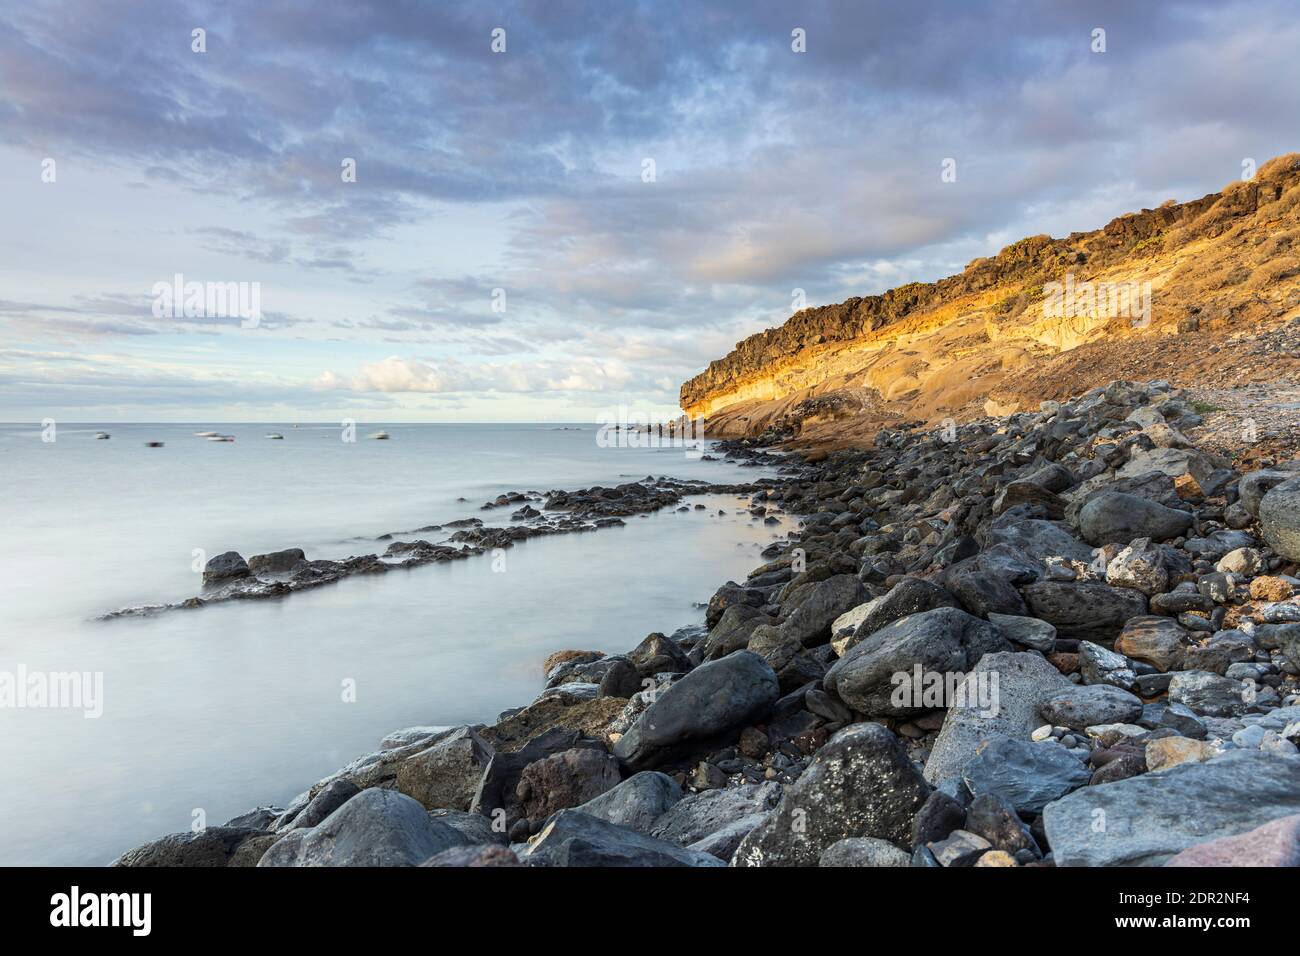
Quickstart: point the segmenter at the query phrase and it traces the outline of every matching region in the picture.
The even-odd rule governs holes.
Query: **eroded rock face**
[[[788,790],[771,816],[744,839],[732,860],[732,866],[815,866],[828,847],[847,837],[874,837],[902,848],[908,846],[913,819],[931,790],[907,757],[893,734],[881,725],[867,723],[844,728],[824,745],[796,784]]]

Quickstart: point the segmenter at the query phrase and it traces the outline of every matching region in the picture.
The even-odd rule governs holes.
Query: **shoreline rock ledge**
[[[746,867],[787,866],[971,867],[1296,865],[1300,835],[1300,460],[1270,459],[1246,474],[1193,441],[1201,416],[1186,395],[1163,382],[1116,382],[1040,409],[929,431],[910,423],[880,432],[868,448],[817,452],[776,479],[744,490],[756,521],[777,513],[800,516],[799,529],[772,543],[747,579],[718,587],[698,625],[651,635],[630,651],[563,650],[548,658],[537,699],[481,725],[403,729],[283,806],[256,807],[221,826],[163,837],[121,855],[118,866]],[[302,554],[283,551],[250,563],[227,556],[212,567],[218,585],[259,573],[300,573]],[[763,439],[721,443],[729,455],[762,455]]]

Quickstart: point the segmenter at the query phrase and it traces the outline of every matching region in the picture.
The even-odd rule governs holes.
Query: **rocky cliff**
[[[962,273],[931,283],[913,283],[881,294],[799,311],[781,326],[749,337],[681,387],[680,404],[689,415],[707,417],[712,435],[753,435],[776,427],[810,440],[869,438],[881,424],[902,419],[956,420],[1036,406],[1115,378],[1164,378],[1184,386],[1300,379],[1299,329],[1266,346],[1267,362],[1257,361],[1261,337],[1274,336],[1300,309],[1300,154],[1289,153],[1262,166],[1253,180],[1233,183],[1220,192],[1119,217],[1098,230],[1056,239],[1043,235],[1024,238],[991,257],[974,260]]]

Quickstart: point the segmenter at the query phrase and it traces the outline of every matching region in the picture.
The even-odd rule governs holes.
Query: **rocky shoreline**
[[[702,624],[648,637],[629,653],[562,650],[545,661],[542,694],[490,724],[403,730],[282,807],[259,807],[218,827],[167,836],[124,853],[118,866],[890,866],[957,867],[1297,865],[1300,847],[1300,461],[1272,461],[1244,475],[1185,437],[1202,419],[1186,395],[1164,383],[1117,382],[1040,410],[926,431],[915,423],[880,432],[872,448],[810,455],[793,476],[745,487],[756,519],[773,510],[802,516],[801,529],[763,552],[768,563],[714,593]],[[661,479],[644,492],[580,493],[568,515],[545,523],[616,521],[630,494],[648,503],[690,491]],[[519,529],[468,523],[454,532],[463,548],[494,548],[543,523],[525,511]],[[526,495],[489,504],[535,510]]]

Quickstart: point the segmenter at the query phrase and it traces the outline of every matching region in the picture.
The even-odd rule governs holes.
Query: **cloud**
[[[500,392],[524,394],[538,392],[598,392],[627,389],[635,384],[635,376],[624,363],[616,359],[601,361],[590,359],[566,362],[488,363],[469,365],[453,360],[434,362],[391,355],[383,360],[362,365],[357,375],[350,378],[334,371],[326,370],[312,383],[319,389],[391,393],[425,393]]]

